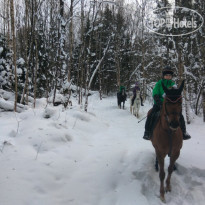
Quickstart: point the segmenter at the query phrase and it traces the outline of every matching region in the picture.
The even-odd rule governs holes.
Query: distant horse
[[[118,92],[117,95],[118,106],[121,110],[121,103],[123,103],[123,110],[124,108],[125,103],[127,96],[126,92],[125,94],[125,89],[123,89],[122,92]]]
[[[141,105],[140,92],[141,91],[136,91],[136,97],[132,106],[132,100],[133,96],[131,96],[130,101],[130,110],[131,114],[135,115],[138,119],[139,117],[139,110]]]
[[[166,179],[166,191],[171,191],[170,181],[174,166],[175,162],[178,158],[180,154],[180,149],[182,148],[183,140],[183,136],[179,121],[182,110],[182,98],[181,93],[183,89],[184,85],[184,80],[178,89],[173,89],[169,90],[162,84],[164,91],[166,94],[160,114],[160,117],[153,131],[153,134],[151,138],[152,143],[155,149],[156,155],[159,165],[160,170],[159,174],[160,182],[160,199],[165,203],[165,194],[164,181],[165,177],[164,164],[164,160],[167,154],[170,158],[168,170],[168,175]]]

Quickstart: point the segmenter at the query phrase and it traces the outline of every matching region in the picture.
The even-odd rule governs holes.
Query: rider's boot
[[[151,135],[150,131],[150,127],[152,115],[151,117],[152,114],[150,113],[147,117],[147,119],[145,125],[145,130],[144,134],[143,139],[148,140],[150,140],[151,136],[149,135]]]
[[[183,115],[181,115],[180,118],[180,125],[183,135],[183,140],[187,140],[191,138],[191,137],[187,131],[186,132],[186,128],[185,121]]]

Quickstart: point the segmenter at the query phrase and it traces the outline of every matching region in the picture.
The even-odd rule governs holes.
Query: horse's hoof
[[[167,187],[166,188],[166,192],[171,192],[171,186]]]
[[[155,165],[155,171],[158,172],[159,171],[158,166]]]
[[[164,203],[166,203],[165,197],[164,196],[160,196],[161,201]]]

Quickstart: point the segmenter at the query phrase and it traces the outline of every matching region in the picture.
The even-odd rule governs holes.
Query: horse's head
[[[180,124],[179,121],[182,110],[182,95],[181,95],[184,85],[184,79],[178,89],[167,89],[162,82],[162,85],[163,89],[166,95],[163,105],[163,107],[166,119],[171,130],[177,130]]]

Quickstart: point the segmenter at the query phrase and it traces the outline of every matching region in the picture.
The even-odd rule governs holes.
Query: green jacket
[[[162,79],[158,81],[155,86],[153,90],[153,96],[152,94],[153,98],[155,95],[159,95],[160,97],[160,99],[163,103],[164,98],[163,97],[164,91],[162,87],[162,83],[164,83],[164,85],[168,88],[170,88],[174,86],[175,84],[175,82],[171,80]],[[154,103],[156,104],[155,100]]]
[[[120,92],[122,92],[123,88],[126,92],[125,87],[125,86],[120,86]]]

